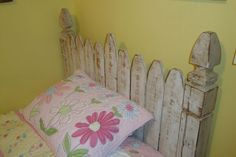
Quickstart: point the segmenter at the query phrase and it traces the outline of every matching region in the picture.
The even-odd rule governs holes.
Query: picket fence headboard
[[[176,68],[170,70],[166,78],[164,78],[163,71],[163,67],[160,61],[154,60],[147,71],[142,55],[135,55],[131,63],[128,57],[126,50],[117,50],[116,43],[113,34],[109,33],[107,34],[104,45],[97,42],[93,45],[90,39],[83,41],[80,35],[77,35],[72,29],[72,22],[71,17],[67,9],[62,9],[60,16],[60,24],[63,30],[60,39],[61,51],[63,56],[65,76],[72,74],[77,69],[84,70],[87,74],[101,85],[111,90],[116,91],[121,94],[143,106],[148,110],[153,113],[154,119],[142,128],[136,131],[135,135],[142,140],[161,152],[166,157],[202,157],[206,156],[211,128],[212,118],[217,96],[218,85],[217,84],[217,75],[213,70],[214,66],[220,64],[221,56],[221,47],[216,33],[212,32],[203,32],[199,37],[193,47],[190,57],[190,63],[194,65],[194,70],[188,74],[186,81],[181,71]]]

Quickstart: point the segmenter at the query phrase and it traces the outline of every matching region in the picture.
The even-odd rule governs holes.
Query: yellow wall
[[[198,36],[201,32],[209,30],[217,32],[221,42],[223,51],[222,54],[222,64],[215,69],[220,75],[220,90],[217,102],[216,117],[216,122],[214,126],[214,133],[210,153],[210,157],[236,157],[236,130],[235,119],[236,106],[235,102],[236,84],[233,82],[236,81],[236,66],[232,66],[232,61],[236,46],[236,0],[229,0],[222,2],[218,1],[198,0],[112,0],[78,0],[76,5],[77,17],[80,33],[85,37],[89,37],[94,40],[103,41],[107,32],[113,32],[116,36],[119,47],[127,47],[131,56],[135,53],[140,53],[144,55],[145,60],[149,62],[154,58],[161,59],[167,69],[175,66],[183,70],[185,74],[193,68],[188,62],[189,54],[194,43]]]
[[[61,7],[66,7],[73,11],[73,0],[14,0],[13,3],[0,4],[0,113],[3,113],[12,109],[16,109],[27,104],[37,95],[48,87],[48,86],[61,79],[62,75],[62,65],[58,40],[60,29],[58,23],[58,16]]]
[[[8,4],[0,4],[0,95],[0,113],[21,107],[29,103],[35,95],[42,91],[62,77],[62,67],[58,40],[60,29],[57,21],[60,8],[65,7],[70,8],[71,12],[77,15],[79,30],[84,37],[89,37],[95,40],[103,41],[107,32],[114,32],[119,47],[127,47],[131,56],[135,53],[140,53],[144,55],[145,60],[149,62],[154,58],[161,59],[167,69],[175,66],[183,70],[185,74],[193,68],[188,63],[188,59],[190,51],[195,40],[202,31],[210,30],[218,33],[222,46],[222,64],[215,69],[220,75],[220,89],[216,112],[216,121],[214,127],[214,133],[210,153],[210,157],[232,157],[236,156],[236,133],[235,116],[236,106],[233,99],[236,92],[235,84],[236,76],[236,66],[231,65],[236,45],[236,0],[228,0],[224,2],[201,0],[95,0],[60,0],[41,1],[35,0],[15,0],[15,2]]]

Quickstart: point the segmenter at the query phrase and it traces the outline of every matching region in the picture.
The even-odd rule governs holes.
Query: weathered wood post
[[[205,157],[207,152],[210,132],[211,128],[213,113],[215,106],[217,94],[218,87],[217,82],[217,74],[213,70],[214,66],[219,64],[221,59],[221,49],[219,41],[216,33],[212,32],[205,32],[200,35],[195,44],[192,51],[190,58],[190,63],[194,65],[195,69],[188,74],[185,89],[184,102],[183,106],[184,110],[182,114],[182,122],[180,129],[183,134],[179,136],[179,152],[177,152],[177,157]]]
[[[76,35],[72,28],[73,25],[71,16],[69,12],[66,8],[62,8],[61,11],[59,19],[59,22],[62,29],[63,29],[60,36],[60,42],[61,52],[63,56],[64,68],[65,75],[68,76],[71,74],[78,68],[79,64],[79,58],[76,46],[76,42],[75,39]]]

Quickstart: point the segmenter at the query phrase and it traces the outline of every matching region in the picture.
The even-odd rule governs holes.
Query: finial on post
[[[187,79],[188,83],[201,87],[204,89],[208,89],[215,85],[215,84],[217,80],[217,75],[213,70],[214,66],[220,64],[221,58],[221,49],[219,40],[216,33],[212,32],[203,32],[199,37],[196,42],[192,50],[190,58],[190,63],[194,65],[196,67],[193,71],[188,74],[188,78]]]
[[[78,52],[76,42],[76,35],[75,30],[74,32],[72,28],[73,26],[72,18],[69,11],[65,8],[62,8],[60,13],[59,22],[60,25],[62,29],[59,41],[60,39],[61,52],[63,56],[64,62],[64,68],[65,76],[69,76],[70,75],[78,68],[79,62]]]
[[[61,27],[62,27],[63,30],[66,30],[72,28],[73,24],[71,16],[68,10],[69,9],[63,8],[62,7],[61,12],[59,18],[59,22]]]

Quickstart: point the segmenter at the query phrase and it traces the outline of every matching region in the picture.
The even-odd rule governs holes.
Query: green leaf
[[[50,136],[54,134],[58,131],[56,128],[46,128],[42,119],[41,117],[40,119],[40,128],[46,135]]]
[[[53,135],[54,134],[58,131],[56,128],[49,128],[45,130],[45,133],[49,136]]]
[[[117,108],[114,106],[113,105],[112,110],[115,114],[117,112]]]
[[[65,82],[73,82],[68,78],[66,79],[62,80]]]
[[[130,150],[129,151],[129,152],[135,154],[139,154],[139,152],[133,149],[132,149]]]
[[[63,147],[66,153],[69,154],[70,152],[71,143],[70,138],[68,133],[66,133],[66,134],[63,141]]]
[[[102,103],[100,101],[94,98],[92,98],[91,103],[93,104],[97,104]]]
[[[116,117],[122,117],[122,116],[119,112],[115,106],[113,106],[112,109],[113,112]]]
[[[122,115],[117,111],[115,114],[115,116],[120,117],[121,119]]]
[[[32,118],[36,116],[39,112],[39,109],[37,107],[33,107],[33,108],[30,113],[30,118]]]
[[[78,149],[69,153],[68,157],[82,157],[88,153],[88,150],[86,149]]]
[[[82,90],[81,91],[80,86],[77,86],[75,89],[76,92],[84,92],[84,90]]]
[[[46,129],[44,123],[42,119],[40,117],[40,128],[44,133]]]

